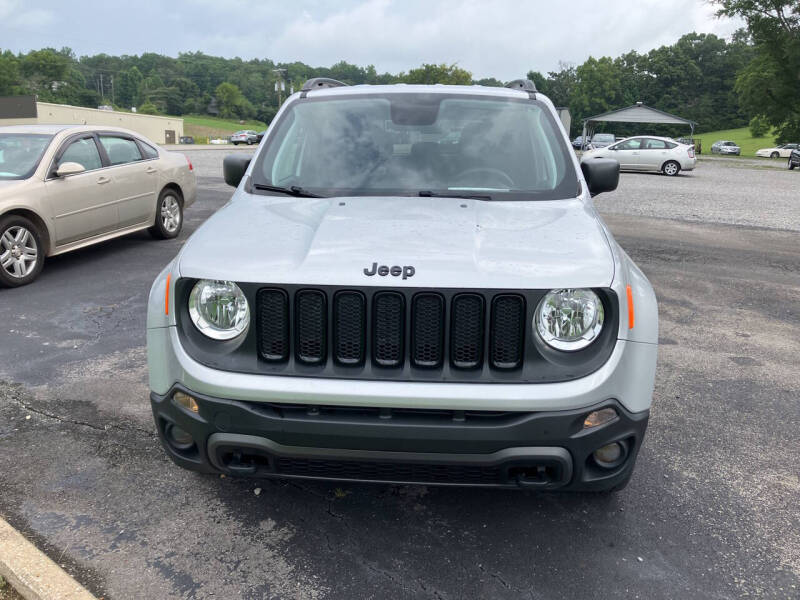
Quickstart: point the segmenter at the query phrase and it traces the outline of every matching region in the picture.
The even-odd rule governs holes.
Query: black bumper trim
[[[173,461],[182,467],[204,472],[222,472],[237,476],[300,478],[393,483],[515,487],[580,491],[598,491],[619,485],[630,476],[648,423],[649,411],[630,413],[616,400],[610,399],[585,408],[560,411],[516,412],[420,410],[376,410],[348,407],[246,402],[208,397],[177,386],[164,396],[151,393],[152,408],[162,443]],[[601,469],[592,459],[593,451],[616,440],[627,444],[627,459],[615,469]],[[584,431],[583,420],[589,412],[610,406],[615,408],[619,417],[604,425]],[[166,430],[175,425],[191,434],[196,443],[190,448],[177,448],[166,439]],[[188,412],[171,401],[174,391],[189,393],[198,401],[199,413]]]

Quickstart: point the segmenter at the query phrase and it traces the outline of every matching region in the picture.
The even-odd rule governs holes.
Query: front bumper
[[[152,409],[162,443],[173,461],[185,468],[205,472],[219,472],[240,476],[325,479],[332,480],[528,488],[548,490],[591,491],[609,489],[625,481],[630,475],[647,426],[649,411],[631,413],[613,398],[585,408],[560,411],[522,412],[379,408],[250,402],[199,395],[178,386],[165,395],[151,393]],[[613,442],[622,443],[625,458],[612,468],[601,468],[591,455],[596,449]],[[604,425],[584,430],[583,422],[588,412],[613,406],[618,418]],[[181,390],[195,398],[200,409],[195,414],[174,403],[173,392]],[[176,426],[192,435],[193,444],[176,444],[169,439]]]

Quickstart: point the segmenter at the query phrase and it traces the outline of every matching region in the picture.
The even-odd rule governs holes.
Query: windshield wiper
[[[453,198],[465,199],[486,200],[492,200],[492,196],[487,194],[472,194],[450,193],[437,192],[429,190],[420,190],[417,194],[421,197],[430,197]]]
[[[282,193],[298,197],[317,198],[323,198],[327,196],[315,194],[307,191],[303,188],[299,186],[284,187],[261,184],[253,184],[253,187],[258,190],[270,191]]]

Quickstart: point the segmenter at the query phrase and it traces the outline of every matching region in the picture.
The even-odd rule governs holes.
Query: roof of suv
[[[417,93],[496,96],[516,98],[528,97],[528,91],[503,87],[494,87],[474,85],[470,86],[436,84],[430,85],[404,84],[400,83],[388,85],[361,85],[319,88],[307,91],[308,97],[341,96],[364,94]],[[541,94],[537,91],[537,96]]]

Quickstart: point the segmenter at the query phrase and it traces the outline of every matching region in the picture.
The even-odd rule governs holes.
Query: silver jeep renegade
[[[228,156],[224,162],[225,181],[237,188],[230,202],[200,227],[156,280],[150,294],[147,337],[152,407],[157,428],[169,456],[181,467],[229,475],[591,491],[621,489],[630,479],[647,424],[657,358],[657,303],[650,283],[615,241],[596,211],[591,196],[617,188],[619,164],[603,157],[578,163],[552,104],[528,81],[518,80],[503,88],[432,85],[348,86],[333,80],[314,78],[284,104],[254,156]]]

